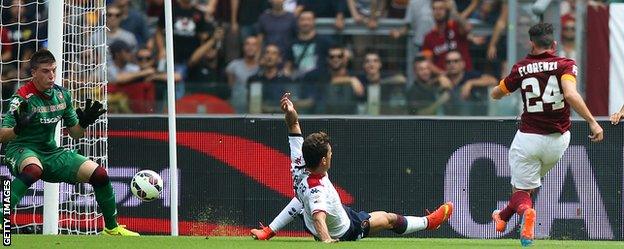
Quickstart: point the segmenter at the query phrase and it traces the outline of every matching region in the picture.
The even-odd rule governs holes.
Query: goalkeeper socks
[[[293,198],[288,204],[274,219],[269,225],[269,226],[274,233],[280,230],[293,220],[296,215],[300,214],[303,208],[303,204],[296,198]]]
[[[12,209],[16,207],[32,184],[41,178],[42,172],[42,168],[36,164],[29,164],[23,168],[21,172],[15,177],[11,183],[11,193],[10,208]]]
[[[118,226],[116,219],[117,213],[116,209],[116,205],[114,193],[110,181],[107,185],[98,187],[94,187],[96,200],[102,211],[104,217],[105,225],[107,229],[112,229]]]
[[[426,229],[428,222],[426,217],[404,216],[396,214],[397,220],[394,225],[393,231],[398,234],[407,234]]]
[[[118,226],[116,219],[117,214],[115,196],[113,189],[106,171],[103,167],[97,167],[95,171],[92,174],[88,182],[93,186],[97,203],[100,207],[102,211],[104,217],[105,225],[107,229],[112,229]]]
[[[512,195],[508,204],[499,214],[501,219],[507,222],[510,220],[514,213],[519,213],[517,214],[522,215],[526,209],[532,207],[532,201],[529,192],[525,191],[515,191]]]

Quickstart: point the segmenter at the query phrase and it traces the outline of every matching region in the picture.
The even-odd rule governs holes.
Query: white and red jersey
[[[296,196],[303,205],[303,214],[305,225],[310,232],[317,237],[320,237],[314,226],[313,215],[317,212],[326,212],[326,222],[329,233],[333,239],[337,239],[341,237],[346,233],[350,226],[350,220],[342,204],[338,193],[326,174],[324,175],[312,174],[304,167],[305,163],[302,152],[303,138],[301,135],[290,135],[289,140],[291,155],[291,171],[293,179],[293,184]]]

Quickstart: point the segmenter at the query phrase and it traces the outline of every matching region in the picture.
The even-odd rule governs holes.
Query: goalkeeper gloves
[[[28,105],[29,105],[27,101],[22,101],[17,109],[13,111],[13,115],[15,119],[16,123],[16,124],[13,128],[13,132],[17,135],[27,126],[31,124],[36,114],[36,113],[28,110]]]
[[[87,99],[84,110],[79,108],[76,111],[79,120],[79,124],[84,130],[90,125],[94,123],[99,117],[106,112],[106,109],[102,109],[103,105],[97,100],[92,103],[92,99]]]

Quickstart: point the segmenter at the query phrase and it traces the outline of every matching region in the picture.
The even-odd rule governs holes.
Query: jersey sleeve
[[[4,118],[2,121],[2,128],[12,128],[16,125],[16,121],[14,116],[13,115],[13,111],[17,110],[21,102],[24,101],[22,98],[17,95],[14,95],[11,99],[10,101],[9,110],[5,113]]]
[[[576,83],[576,78],[578,73],[578,69],[574,60],[568,59],[567,59],[563,61],[562,66],[561,80],[569,80],[575,83]]]
[[[68,127],[72,127],[78,124],[78,119],[75,108],[74,109],[73,102],[71,96],[71,95],[68,91],[64,90],[63,93],[65,101],[66,106],[65,111],[63,114],[63,118],[65,126]]]
[[[292,169],[305,166],[305,162],[303,158],[302,150],[303,140],[303,136],[300,134],[290,134],[289,137],[290,150],[291,164],[291,169]]]
[[[502,91],[506,93],[510,93],[516,91],[520,86],[520,77],[518,71],[518,66],[514,65],[509,75],[499,82],[499,87]]]
[[[309,205],[311,213],[312,214],[319,212],[327,212],[328,208],[328,200],[326,199],[325,188],[323,185],[319,185],[308,190],[309,192]]]

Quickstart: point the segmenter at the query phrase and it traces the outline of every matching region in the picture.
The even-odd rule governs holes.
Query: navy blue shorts
[[[347,206],[343,205],[343,207],[348,215],[351,222],[350,226],[346,233],[338,240],[343,241],[355,241],[368,236],[370,227],[369,219],[371,218],[370,214],[365,211],[356,212]]]

